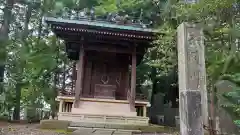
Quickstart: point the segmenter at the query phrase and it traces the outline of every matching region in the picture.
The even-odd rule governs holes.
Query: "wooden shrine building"
[[[59,104],[58,120],[68,120],[78,122],[84,121],[85,122],[95,122],[133,124],[148,124],[149,119],[146,114],[146,107],[149,106],[149,102],[144,98],[139,98],[136,92],[136,67],[141,61],[151,42],[154,38],[154,32],[150,29],[148,29],[131,25],[123,25],[104,22],[84,20],[74,20],[50,18],[45,18],[46,22],[50,25],[54,33],[65,42],[67,55],[72,60],[76,61],[77,79],[76,79],[74,92],[70,94],[62,94],[57,97]],[[136,108],[140,109],[142,113],[138,113]]]

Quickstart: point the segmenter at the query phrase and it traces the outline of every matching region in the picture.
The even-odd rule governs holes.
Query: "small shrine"
[[[73,78],[75,82],[73,90],[69,92],[61,92],[59,96],[55,99],[59,102],[58,120],[67,120],[77,122],[93,122],[131,124],[148,124],[149,120],[146,113],[147,107],[150,106],[149,101],[142,95],[136,94],[136,67],[141,61],[144,55],[151,44],[155,37],[155,33],[153,30],[137,26],[133,24],[124,24],[82,19],[77,20],[52,18],[49,17],[44,20],[50,25],[55,35],[64,41],[68,58],[76,62],[75,74]]]

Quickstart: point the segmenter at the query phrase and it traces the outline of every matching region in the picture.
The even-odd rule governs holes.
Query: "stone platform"
[[[114,124],[126,124],[143,125],[148,125],[149,123],[149,119],[148,117],[128,116],[106,115],[102,115],[84,114],[76,114],[69,112],[60,112],[62,113],[58,113],[58,120],[64,120],[73,122],[78,123],[97,123]]]
[[[141,101],[136,102],[136,105],[143,106],[143,116],[137,116],[137,112],[135,111],[131,111],[129,103],[129,101],[125,100],[105,99],[85,98],[81,98],[80,101],[78,108],[74,108],[73,101],[74,103],[74,97],[59,97],[58,100],[60,103],[59,111],[58,116],[58,120],[65,120],[73,122],[95,123],[114,124],[127,124],[144,125],[148,125],[149,121],[149,119],[146,115],[146,107],[148,102],[139,102]]]

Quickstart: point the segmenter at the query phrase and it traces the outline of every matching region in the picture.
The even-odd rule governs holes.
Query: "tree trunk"
[[[13,119],[16,120],[20,120],[20,107],[21,93],[21,85],[22,84],[18,83],[16,85],[16,95],[15,102],[16,100],[13,114]]]
[[[64,63],[63,68],[63,74],[62,87],[63,92],[64,91],[66,86],[66,73],[68,70],[66,72],[66,64],[64,60],[63,65]]]
[[[55,71],[53,81],[53,93],[52,102],[50,106],[51,106],[51,114],[52,118],[54,118],[56,114],[57,109],[57,105],[55,99],[58,93],[57,89],[58,79],[59,81],[59,76],[58,71]]]
[[[0,23],[0,48],[2,48],[2,50],[0,50],[0,83],[3,82],[5,67],[6,54],[6,50],[5,50],[8,39],[8,37],[9,29],[12,18],[12,10],[14,2],[14,0],[6,0],[6,5],[3,11],[4,13],[3,17],[3,21],[2,26]],[[0,90],[2,90],[1,85],[0,86]]]
[[[21,87],[22,79],[20,75],[20,79],[17,81],[16,88],[16,95],[15,102],[16,100],[14,111],[14,120],[20,120],[20,109],[21,93]],[[26,39],[28,35],[28,27],[30,20],[32,12],[32,7],[33,6],[29,5],[25,15],[26,21],[25,19],[24,26],[24,31],[23,29],[21,40],[23,45],[27,46],[26,41]],[[20,74],[23,70],[22,68],[24,67],[18,67],[20,68],[20,72],[19,72]]]
[[[75,93],[75,89],[74,88],[75,86],[77,73],[76,72],[76,62],[73,63],[72,76],[72,86],[71,90],[73,91],[70,91]]]
[[[54,119],[56,115],[56,109],[57,111],[56,106],[56,104],[51,104],[51,115],[53,119]]]
[[[153,105],[154,103],[154,94],[156,94],[157,88],[156,90],[157,82],[156,77],[157,73],[156,68],[152,67],[151,76],[152,84],[153,82],[152,86],[151,99],[150,104]]]
[[[27,43],[26,43],[29,32],[28,26],[29,26],[30,19],[32,14],[32,10],[33,10],[31,3],[29,6],[28,4],[27,10],[25,14],[24,29],[22,32],[21,40],[23,44],[23,45],[27,46],[28,49],[29,47]]]

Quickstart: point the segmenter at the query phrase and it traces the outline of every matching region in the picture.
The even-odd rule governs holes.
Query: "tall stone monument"
[[[203,123],[206,124],[208,123],[208,105],[207,101],[206,78],[205,64],[204,51],[204,41],[203,37],[202,30],[196,27],[195,25],[187,23],[182,23],[178,28],[177,33],[178,31],[178,58],[179,90],[179,102],[180,124],[180,129],[181,135],[203,135],[204,131],[203,130]]]

